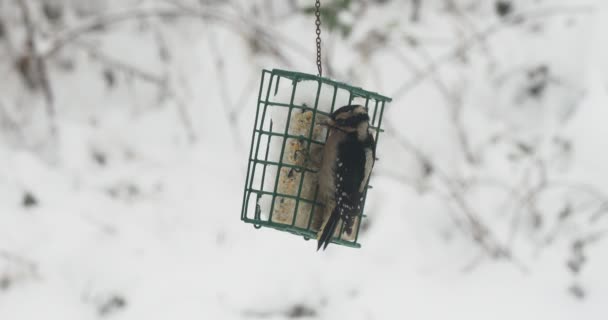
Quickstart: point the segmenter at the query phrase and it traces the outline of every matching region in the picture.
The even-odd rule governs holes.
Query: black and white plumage
[[[349,105],[340,108],[333,112],[326,124],[329,128],[329,135],[323,150],[323,158],[319,178],[319,197],[323,206],[322,215],[323,223],[318,234],[318,249],[327,247],[331,240],[336,230],[341,228],[343,222],[345,234],[350,235],[356,218],[360,213],[366,186],[375,160],[375,143],[373,137],[369,131],[369,116],[365,108],[359,105]]]

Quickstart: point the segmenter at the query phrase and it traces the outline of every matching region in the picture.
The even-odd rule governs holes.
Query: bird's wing
[[[322,228],[319,238],[319,244],[318,248],[325,248],[331,241],[336,229],[340,227],[340,219],[344,224],[344,228],[347,234],[351,234],[354,219],[359,213],[361,209],[363,192],[358,191],[363,190],[367,179],[365,173],[366,159],[374,156],[365,151],[361,144],[356,141],[356,138],[352,137],[344,140],[337,147],[339,156],[336,160],[335,168],[333,173],[336,187],[334,196],[335,200],[335,206],[332,210],[330,216]]]

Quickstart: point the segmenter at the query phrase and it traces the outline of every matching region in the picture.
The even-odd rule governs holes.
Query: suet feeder
[[[257,108],[251,142],[242,208],[241,219],[257,228],[268,227],[298,235],[308,239],[315,239],[322,222],[319,212],[322,204],[317,201],[317,186],[318,172],[323,146],[327,137],[327,129],[318,124],[334,110],[344,105],[359,104],[366,107],[370,116],[370,128],[378,144],[384,108],[391,99],[385,96],[324,77],[303,73],[274,69],[263,70],[257,102]],[[356,220],[352,235],[347,236],[342,229],[335,233],[331,242],[345,246],[359,248],[358,238],[365,205]]]

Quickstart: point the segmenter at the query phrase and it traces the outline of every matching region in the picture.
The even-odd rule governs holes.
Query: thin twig
[[[466,161],[471,165],[476,165],[478,161],[472,151],[466,131],[462,122],[462,116],[464,107],[462,97],[458,96],[457,92],[452,93],[442,79],[441,76],[437,70],[432,70],[431,76],[438,90],[442,95],[446,101],[451,107],[448,111],[453,126],[456,133],[457,140],[462,149]],[[417,47],[416,53],[417,51],[420,57],[424,59],[428,63],[432,63],[432,59],[427,51],[421,47]]]
[[[24,267],[31,276],[35,277],[39,277],[38,268],[37,264],[33,261],[22,256],[5,250],[0,248],[0,258],[5,260],[14,262]]]
[[[221,107],[227,119],[236,150],[242,150],[241,142],[238,134],[239,130],[237,121],[232,112],[233,108],[232,102],[230,98],[230,94],[227,86],[228,82],[225,74],[224,61],[219,51],[217,42],[214,33],[209,31],[208,38],[209,47],[213,57],[216,74],[218,78],[217,84],[220,86],[220,96],[223,104]]]
[[[195,142],[198,138],[191,121],[186,105],[171,86],[167,75],[162,76],[156,75],[152,73],[138,68],[107,55],[99,49],[80,40],[76,39],[70,43],[74,46],[84,50],[93,58],[99,61],[107,67],[109,68],[118,70],[141,80],[157,86],[160,91],[165,93],[165,95],[174,101],[177,109],[179,119],[183,125],[188,138],[191,143]]]
[[[453,11],[460,19],[465,27],[470,30],[472,35],[477,38],[478,43],[481,47],[482,51],[487,57],[491,61],[495,61],[496,59],[492,53],[486,37],[481,36],[481,33],[478,28],[470,18],[465,11],[461,9],[459,5],[452,0],[450,1],[453,3],[452,7]]]
[[[511,258],[511,253],[508,252],[504,246],[498,244],[496,240],[490,238],[490,230],[480,221],[479,217],[469,205],[465,199],[462,191],[454,181],[445,174],[441,168],[422,152],[404,137],[397,135],[397,131],[392,130],[393,127],[389,119],[384,123],[388,134],[390,134],[398,141],[400,146],[412,153],[420,160],[423,166],[432,166],[434,174],[443,187],[446,189],[445,197],[455,204],[459,211],[463,214],[466,219],[469,231],[471,232],[472,239],[477,243],[491,256],[495,258],[500,257],[504,257]]]
[[[31,72],[29,75],[33,77],[33,81],[42,88],[47,113],[49,120],[51,137],[56,137],[57,131],[55,120],[55,116],[54,95],[50,84],[45,57],[41,55],[38,51],[35,32],[36,28],[31,18],[29,7],[25,0],[19,0],[18,4],[22,12],[23,20],[26,32],[26,54],[25,59],[29,59],[31,64],[26,72]]]
[[[188,137],[190,143],[195,143],[198,139],[198,135],[197,135],[191,120],[190,121],[190,116],[188,110],[187,105],[170,87],[167,90],[168,95],[174,99],[177,109],[179,118],[181,122]]]
[[[109,68],[116,69],[125,73],[130,76],[133,76],[142,80],[164,88],[167,84],[167,78],[138,68],[134,66],[121,61],[106,54],[96,47],[78,40],[74,40],[71,44],[76,47],[86,51],[90,57],[97,60]]]
[[[263,42],[268,51],[287,66],[291,65],[290,60],[282,54],[279,48],[279,44],[292,49],[294,53],[304,56],[309,56],[307,52],[309,51],[287,37],[283,36],[279,32],[271,33],[262,27],[259,22],[254,21],[247,17],[240,16],[232,17],[225,13],[209,10],[204,10],[194,7],[180,5],[173,8],[132,9],[120,12],[99,15],[87,21],[83,22],[78,26],[65,30],[56,36],[48,50],[43,53],[44,57],[52,56],[56,54],[67,44],[87,34],[94,32],[101,27],[107,27],[124,22],[128,21],[154,17],[185,17],[197,19],[201,19],[204,21],[211,21],[231,29],[237,34],[241,36],[247,40],[253,37]]]
[[[59,52],[61,48],[85,35],[96,31],[101,27],[107,27],[127,21],[136,20],[153,17],[174,17],[179,16],[197,18],[203,18],[211,20],[231,26],[233,25],[231,20],[220,14],[210,11],[209,12],[200,10],[190,11],[172,8],[154,8],[146,9],[136,8],[124,11],[98,15],[86,21],[75,27],[65,30],[56,36],[48,50],[43,54],[45,57],[52,56]]]
[[[533,213],[537,212],[536,205],[537,200],[547,188],[547,170],[544,161],[541,159],[533,158],[532,160],[534,165],[532,169],[537,168],[536,173],[538,173],[540,177],[538,182],[524,193],[522,198],[519,202],[519,204],[515,209],[512,222],[511,223],[507,242],[512,249],[513,247],[520,228],[521,218],[524,212],[523,211],[527,208],[529,213]],[[527,184],[527,179],[524,179],[521,186],[517,188],[521,190],[526,188],[525,184]]]

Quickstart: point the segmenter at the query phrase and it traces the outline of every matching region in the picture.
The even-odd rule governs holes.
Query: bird
[[[318,181],[319,199],[322,206],[321,215],[322,223],[317,235],[318,246],[317,251],[321,249],[325,250],[331,241],[336,229],[341,227],[340,222],[344,227],[344,231],[348,235],[352,235],[355,218],[360,215],[367,185],[376,158],[375,141],[369,129],[369,114],[364,106],[355,104],[341,107],[334,111],[323,124],[328,127],[329,134],[323,149]]]

